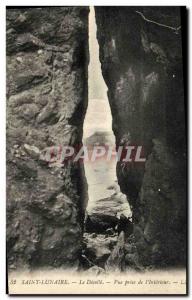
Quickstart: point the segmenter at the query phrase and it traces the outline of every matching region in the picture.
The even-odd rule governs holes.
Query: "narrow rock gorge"
[[[88,188],[82,161],[67,160],[63,165],[58,158],[58,153],[63,146],[71,146],[78,150],[82,144],[84,123],[88,102],[89,27],[88,23],[89,7],[33,7],[7,8],[7,262],[10,270],[44,268],[64,268],[73,267],[77,270],[87,270],[93,267],[95,273],[136,270],[140,271],[144,269],[185,266],[186,254],[186,160],[186,130],[183,75],[181,15],[179,7],[95,7],[99,52],[102,74],[108,89],[107,95],[112,115],[112,125],[117,150],[119,146],[142,146],[142,157],[146,157],[146,162],[118,162],[116,169],[118,183],[111,182],[107,191],[110,196],[99,199],[95,216],[89,217],[89,224],[85,218],[88,199]],[[103,134],[92,132],[93,136],[83,136],[89,142],[97,136],[103,141]],[[131,206],[131,214],[123,215]],[[98,97],[102,98],[103,94],[98,90]],[[107,183],[110,176],[104,176]],[[110,216],[112,209],[115,216]]]

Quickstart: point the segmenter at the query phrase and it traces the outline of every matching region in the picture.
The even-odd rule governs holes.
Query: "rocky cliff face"
[[[31,8],[7,9],[7,238],[8,264],[10,269],[47,266],[55,267],[76,265],[81,251],[82,225],[86,203],[86,186],[83,167],[69,162],[62,167],[57,162],[57,158],[51,165],[46,161],[45,154],[52,150],[51,160],[58,146],[81,144],[83,122],[87,104],[88,28],[88,7],[51,7],[49,8]]]
[[[97,35],[100,47],[100,58],[103,76],[108,87],[108,95],[113,117],[113,130],[116,137],[116,145],[143,145],[144,155],[147,159],[146,164],[133,163],[125,165],[120,161],[117,166],[117,176],[122,192],[126,194],[132,208],[134,228],[133,233],[127,243],[132,243],[134,247],[130,247],[126,264],[133,266],[134,256],[139,257],[139,264],[146,266],[156,266],[179,265],[185,263],[186,213],[185,207],[186,197],[186,146],[182,56],[182,51],[180,9],[175,7],[96,7]]]

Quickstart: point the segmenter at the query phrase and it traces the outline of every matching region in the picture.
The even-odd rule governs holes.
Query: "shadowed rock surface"
[[[119,161],[117,167],[117,176],[122,192],[127,195],[133,212],[134,232],[133,238],[140,261],[144,266],[150,266],[185,265],[186,242],[186,145],[183,76],[180,8],[174,7],[96,7],[97,35],[100,48],[100,58],[103,76],[108,87],[108,95],[113,117],[113,129],[116,139],[116,146],[123,145],[143,145],[144,154],[147,159],[146,165],[134,163],[126,165]]]
[[[44,266],[57,267],[69,267],[78,265],[78,260],[82,246],[82,231],[84,215],[87,200],[83,166],[69,162],[62,167],[58,164],[56,158],[54,165],[46,162],[43,155],[59,146],[80,144],[82,139],[82,127],[87,104],[88,28],[88,7],[45,7],[43,8],[27,8],[7,9],[7,238],[8,264],[11,269],[38,267]]]
[[[113,249],[117,242],[117,234],[114,233],[110,235],[106,232],[106,234],[98,234],[98,235],[94,233],[91,234],[87,233],[84,234],[84,242],[86,246],[84,250],[84,253],[87,258],[89,258],[90,263],[91,261],[92,266],[95,265],[104,268],[105,263],[108,258],[111,254],[111,252]]]

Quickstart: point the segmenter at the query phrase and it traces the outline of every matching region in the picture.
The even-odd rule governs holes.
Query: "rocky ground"
[[[137,255],[135,253],[135,248],[132,242],[133,232],[133,227],[131,213],[126,197],[120,192],[118,184],[115,183],[107,188],[113,191],[112,195],[109,197],[95,201],[95,206],[90,210],[87,213],[85,221],[85,228],[83,244],[84,244],[81,263],[84,271],[97,275],[103,273],[125,271],[130,267],[134,267],[134,269],[140,270],[142,269],[139,264]]]

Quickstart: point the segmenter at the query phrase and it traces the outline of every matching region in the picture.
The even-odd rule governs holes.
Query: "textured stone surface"
[[[81,249],[82,226],[86,204],[86,185],[83,166],[69,162],[61,168],[57,163],[52,167],[42,159],[44,153],[56,146],[81,144],[83,120],[87,104],[88,26],[88,7],[51,7],[49,8],[29,8],[7,9],[7,238],[8,264],[11,269],[24,267],[29,268],[38,266],[65,267],[78,264],[78,259]]]
[[[85,256],[89,259],[91,263],[98,266],[103,268],[106,261],[117,242],[117,235],[114,234],[110,235],[98,234],[98,235],[94,233],[93,234],[85,233],[84,236],[84,241],[86,246],[84,252]]]
[[[117,176],[122,192],[127,195],[133,212],[134,232],[133,240],[136,246],[140,261],[145,265],[161,266],[185,264],[186,238],[186,212],[185,208],[186,200],[186,145],[183,77],[180,8],[174,7],[96,7],[97,35],[100,48],[100,57],[103,75],[108,88],[108,95],[113,117],[113,130],[116,137],[116,145],[143,145],[144,154],[147,159],[146,165],[134,163],[127,165],[120,162],[117,166]]]
[[[116,192],[111,195],[111,197],[106,198],[95,201],[95,206],[87,213],[87,217],[85,220],[85,231],[90,232],[105,233],[107,229],[108,230],[112,229],[113,230],[116,228],[119,222],[120,216],[124,216],[127,221],[127,217],[131,217],[131,212],[129,206],[128,207],[126,196],[119,191],[119,186],[115,183],[109,187],[111,188],[112,190],[115,186]]]
[[[125,238],[123,230],[118,237],[118,239],[117,243],[106,262],[105,267],[106,271],[110,273],[111,272],[120,272],[125,270],[125,265],[124,267],[125,262],[125,258],[124,260],[125,254],[124,248],[125,244]]]

